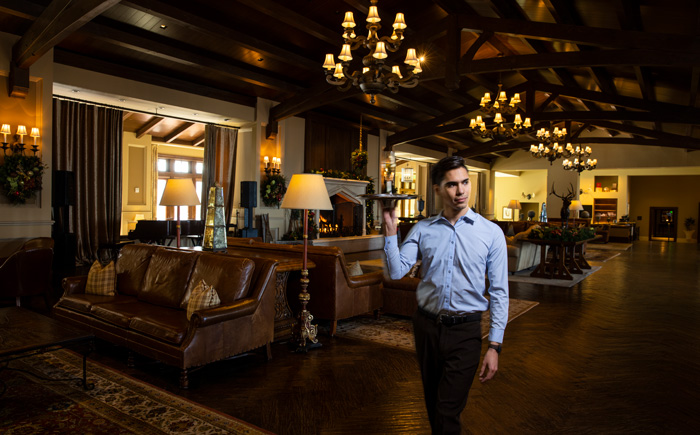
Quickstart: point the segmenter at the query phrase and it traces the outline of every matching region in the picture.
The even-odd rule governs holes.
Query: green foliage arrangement
[[[268,176],[261,186],[261,194],[263,205],[270,207],[279,207],[282,201],[282,199],[287,190],[285,177],[280,174],[273,174]]]
[[[529,239],[550,240],[558,240],[566,242],[574,242],[589,239],[595,237],[595,229],[592,227],[587,227],[573,228],[569,227],[565,228],[559,227],[544,227],[540,228],[536,228],[531,231],[528,237]]]
[[[688,217],[685,221],[684,223],[686,230],[691,231],[694,227],[695,223],[695,219],[692,217]]]
[[[43,164],[40,158],[36,156],[25,156],[21,154],[12,154],[5,156],[3,164],[0,167],[0,186],[12,204],[23,204],[29,199],[35,196],[36,193],[42,189],[42,175],[47,166]]]
[[[351,162],[354,173],[358,175],[363,175],[367,166],[368,162],[368,156],[366,151],[357,149],[351,153]]]

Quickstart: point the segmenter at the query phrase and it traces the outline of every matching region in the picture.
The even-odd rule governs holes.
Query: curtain
[[[234,206],[235,177],[237,142],[238,130],[207,124],[205,128],[204,163],[202,190],[202,197],[201,219],[205,219],[209,188],[217,183],[223,188],[225,208],[226,224],[229,225]]]
[[[117,243],[120,238],[122,198],[122,111],[79,102],[53,99],[53,162],[55,170],[73,171],[75,178],[75,201],[69,221],[69,231],[76,235],[77,243],[77,260],[83,264],[88,264],[97,259],[100,245]]]

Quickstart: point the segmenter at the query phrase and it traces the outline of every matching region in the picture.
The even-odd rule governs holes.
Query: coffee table
[[[79,380],[84,389],[93,389],[94,385],[87,382],[87,357],[94,347],[94,335],[90,332],[67,325],[48,317],[20,307],[0,308],[0,370],[18,370],[9,367],[9,362],[15,360],[43,353],[81,345],[87,345],[83,354],[83,372],[82,379],[60,379],[63,380]],[[5,389],[3,384],[0,396]],[[39,377],[31,372],[33,376]]]

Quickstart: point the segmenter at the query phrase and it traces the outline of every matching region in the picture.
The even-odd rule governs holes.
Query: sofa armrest
[[[354,288],[365,286],[372,285],[380,284],[383,280],[384,274],[382,270],[376,271],[355,276],[346,276],[349,287]]]
[[[255,312],[259,305],[259,301],[251,298],[246,298],[229,305],[215,307],[194,312],[191,320],[195,325],[203,327],[233,319],[251,315]]]
[[[62,280],[62,287],[64,291],[64,295],[79,294],[85,293],[85,289],[87,281],[87,274],[82,276],[77,276],[67,277]]]

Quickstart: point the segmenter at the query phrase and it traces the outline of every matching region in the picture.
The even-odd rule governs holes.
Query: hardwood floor
[[[570,289],[511,282],[511,297],[537,301],[541,304],[508,325],[497,378],[485,385],[475,382],[462,421],[470,434],[509,434],[696,433],[700,430],[700,344],[700,266],[698,245],[660,242],[635,242],[633,248],[603,264],[602,269]],[[429,433],[416,360],[412,352],[321,334],[322,348],[303,354],[291,353],[285,344],[273,344],[273,360],[265,362],[262,353],[210,365],[191,375],[189,391],[177,389],[178,370],[137,358],[137,368],[125,367],[126,352],[102,342],[94,359],[160,387],[279,434],[416,434]]]

